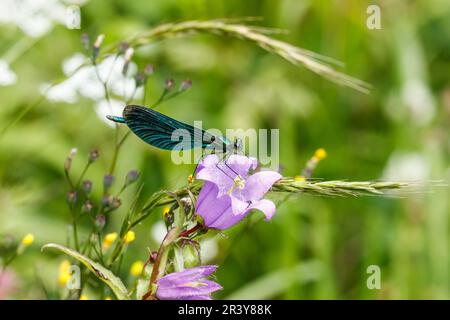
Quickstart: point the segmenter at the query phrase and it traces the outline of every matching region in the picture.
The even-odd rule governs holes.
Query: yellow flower
[[[130,274],[136,277],[140,276],[144,267],[144,263],[141,261],[135,261],[131,266],[130,270]]]
[[[125,243],[129,244],[130,243],[134,241],[135,239],[135,232],[133,231],[128,231],[124,238]]]
[[[70,279],[71,278],[70,269],[71,264],[70,263],[68,260],[63,260],[60,265],[59,268],[58,282],[61,286],[65,286]]]
[[[193,175],[189,175],[188,178],[188,184],[192,184],[194,182],[194,178]]]
[[[304,176],[298,175],[294,177],[294,180],[298,182],[304,182],[306,180]]]
[[[165,208],[164,206],[163,213],[163,219],[170,211],[170,206],[166,206]]]
[[[314,156],[317,160],[321,160],[327,157],[327,154],[325,150],[326,149],[320,148],[316,150]]]
[[[106,249],[108,249],[117,238],[118,236],[119,235],[115,232],[107,234],[106,234],[103,241],[103,247]]]
[[[89,300],[89,297],[86,295],[84,295],[82,294],[79,299],[80,300]]]
[[[23,238],[21,242],[23,246],[27,247],[31,245],[34,241],[34,235],[30,233],[29,233],[27,234],[26,234],[24,238]]]

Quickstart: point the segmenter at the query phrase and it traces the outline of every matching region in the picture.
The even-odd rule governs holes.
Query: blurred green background
[[[313,174],[315,178],[357,180],[387,179],[394,180],[449,181],[450,67],[450,2],[444,0],[410,1],[306,1],[168,0],[162,1],[89,0],[81,6],[82,30],[70,30],[58,22],[41,37],[32,37],[10,23],[0,24],[0,56],[17,76],[15,83],[0,86],[0,129],[10,126],[0,134],[0,234],[20,238],[31,231],[37,240],[9,268],[15,275],[15,288],[1,298],[44,299],[43,285],[54,298],[60,290],[57,283],[58,265],[64,257],[50,252],[40,253],[40,247],[47,242],[65,243],[69,214],[65,200],[67,189],[63,174],[63,162],[72,146],[79,148],[73,170],[80,173],[90,150],[98,148],[101,155],[88,174],[99,196],[102,176],[107,170],[112,155],[114,130],[98,117],[92,100],[81,97],[74,103],[44,101],[28,110],[39,99],[42,84],[62,78],[62,62],[82,49],[80,37],[84,31],[92,37],[104,32],[107,45],[162,23],[196,19],[262,17],[256,24],[290,31],[273,37],[345,62],[342,71],[372,84],[373,88],[368,95],[335,84],[301,67],[297,67],[244,41],[213,35],[197,35],[161,41],[136,52],[134,60],[139,67],[151,62],[157,71],[149,80],[148,102],[157,100],[165,79],[171,77],[178,82],[186,78],[192,79],[193,87],[183,95],[162,105],[160,111],[183,121],[203,120],[205,126],[217,128],[280,128],[280,160],[285,176],[298,175],[316,148],[324,147],[329,154]],[[220,264],[216,279],[224,288],[216,298],[337,299],[450,299],[449,188],[424,186],[400,197],[327,198],[308,196],[279,197],[277,215],[266,224],[258,213],[231,229],[208,240],[205,246],[205,262]],[[183,185],[194,167],[173,165],[169,153],[150,147],[133,136],[127,142],[117,164],[119,180],[132,168],[140,170],[144,196],[163,188],[175,188]],[[132,280],[127,271],[133,261],[147,259],[147,246],[155,251],[161,211],[156,213],[136,229],[137,239],[128,249],[121,276]],[[367,6],[374,3],[381,7],[381,30],[369,30],[366,26]],[[369,290],[366,284],[369,265],[379,265],[381,272],[381,290]],[[117,231],[128,207],[124,206],[109,218],[107,231]],[[139,185],[134,185],[122,198],[127,206]]]

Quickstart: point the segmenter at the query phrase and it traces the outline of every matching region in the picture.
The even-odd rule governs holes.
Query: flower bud
[[[184,208],[185,214],[187,214],[191,211],[192,207],[192,199],[189,197],[185,197],[181,199],[181,204],[182,204]]]
[[[82,213],[87,213],[91,212],[91,211],[93,207],[93,205],[91,201],[90,200],[86,200],[83,204],[81,209]]]
[[[75,191],[69,191],[67,194],[67,195],[66,199],[68,204],[70,205],[74,205],[77,201],[77,192]]]
[[[174,220],[174,214],[173,210],[169,207],[165,207],[163,211],[163,217],[166,227],[168,228],[173,224]]]
[[[182,82],[180,86],[179,91],[185,91],[191,88],[192,86],[192,81],[188,79],[183,81]]]
[[[105,174],[104,177],[103,181],[103,185],[105,192],[109,190],[112,185],[114,181],[114,176],[110,174]]]
[[[92,187],[92,181],[88,180],[84,180],[82,183],[82,187],[85,193],[88,195],[91,193]]]
[[[112,197],[109,195],[107,194],[102,197],[102,206],[105,207],[110,207],[112,203]]]
[[[174,80],[170,78],[171,79],[166,79],[165,84],[165,89],[167,90],[171,90],[173,87],[175,83],[175,81]]]
[[[95,217],[95,221],[94,223],[96,227],[98,230],[102,230],[104,227],[106,223],[106,219],[105,215],[101,214],[100,214]]]
[[[139,277],[142,273],[144,267],[144,263],[141,261],[136,261],[131,265],[130,270],[130,274],[135,277]]]
[[[30,246],[34,241],[34,235],[30,233],[29,233],[25,235],[21,242],[22,245],[26,247]]]
[[[128,244],[134,241],[136,237],[135,232],[130,230],[130,231],[127,232],[124,237],[124,241],[127,245]]]
[[[113,197],[111,201],[111,207],[114,209],[116,209],[120,207],[121,206],[121,202],[120,198],[114,197]]]
[[[89,163],[93,163],[94,162],[98,159],[99,155],[99,151],[96,149],[92,150],[89,154],[89,158],[88,159]]]
[[[184,262],[184,267],[186,268],[190,268],[195,267],[201,264],[200,252],[199,243],[195,241],[185,241],[182,245],[182,250]]]
[[[77,150],[76,148],[72,148],[68,156],[65,161],[64,166],[64,170],[67,172],[71,169],[72,161],[77,152]]]
[[[131,184],[137,180],[139,176],[139,172],[136,170],[132,170],[127,173],[125,184],[127,185]]]

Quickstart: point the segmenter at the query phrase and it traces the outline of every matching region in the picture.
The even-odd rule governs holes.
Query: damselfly
[[[233,142],[222,136],[213,135],[207,131],[192,126],[169,117],[152,109],[135,105],[129,105],[124,108],[122,117],[107,115],[108,119],[118,123],[123,123],[127,125],[133,133],[147,143],[155,147],[166,150],[188,150],[197,147],[204,149],[208,149],[213,153],[222,153],[224,161],[230,154],[242,152],[242,143],[240,139],[237,139]],[[180,135],[173,135],[177,129],[189,135],[190,139],[185,140],[175,139]]]

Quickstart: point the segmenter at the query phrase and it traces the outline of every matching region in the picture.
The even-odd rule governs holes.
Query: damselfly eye
[[[214,142],[216,138],[214,137],[216,136],[212,136],[211,138],[211,142]]]

